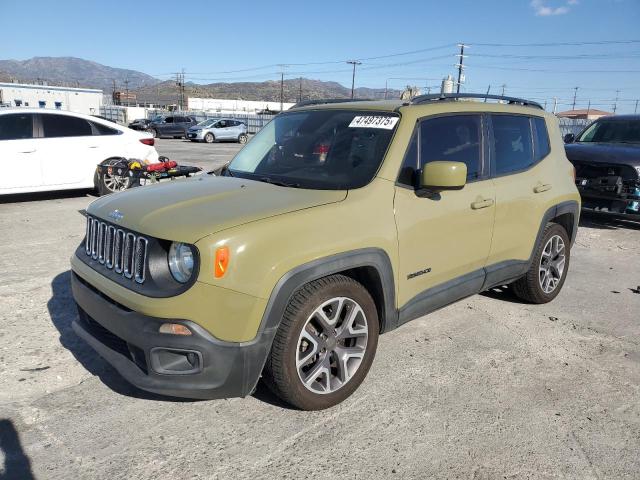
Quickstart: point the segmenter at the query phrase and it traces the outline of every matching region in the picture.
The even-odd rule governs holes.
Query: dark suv
[[[153,120],[147,129],[154,137],[158,138],[166,136],[170,136],[176,138],[186,138],[188,129],[197,123],[194,117],[174,115],[176,116],[159,117]]]
[[[566,154],[576,169],[576,185],[581,195],[584,209],[607,213],[640,215],[640,115],[619,115],[599,119],[592,123],[576,136],[569,134],[564,137]]]

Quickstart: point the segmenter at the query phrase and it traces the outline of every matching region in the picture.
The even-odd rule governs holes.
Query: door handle
[[[94,149],[98,148],[98,146],[90,146],[87,148]]]
[[[549,190],[553,187],[552,186],[551,184],[537,184],[533,189],[534,193],[541,193]]]
[[[20,151],[19,153],[25,153],[23,154],[33,153],[37,150],[33,149],[31,150]]]
[[[489,207],[493,205],[495,200],[491,199],[483,199],[471,203],[471,208],[475,210]]]

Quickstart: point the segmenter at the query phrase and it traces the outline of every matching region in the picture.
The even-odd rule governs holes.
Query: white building
[[[188,97],[188,110],[197,110],[224,113],[254,113],[265,110],[280,111],[280,102],[255,101],[226,99],[200,98],[196,98]],[[283,103],[283,111],[292,107],[295,103]]]
[[[9,107],[35,107],[64,110],[92,115],[98,114],[103,102],[103,91],[97,89],[77,88],[27,84],[5,83],[0,83],[0,106]]]

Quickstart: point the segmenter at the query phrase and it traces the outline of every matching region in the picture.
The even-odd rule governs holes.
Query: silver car
[[[246,124],[236,119],[224,118],[220,119],[209,119],[189,128],[187,132],[187,138],[192,141],[203,141],[207,143],[212,143],[216,141],[235,141],[243,144],[247,142],[248,138]]]

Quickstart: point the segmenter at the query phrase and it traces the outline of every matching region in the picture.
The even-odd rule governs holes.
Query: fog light
[[[165,323],[160,326],[159,331],[160,333],[178,335],[192,335],[192,332],[185,326],[181,324],[169,323]]]

